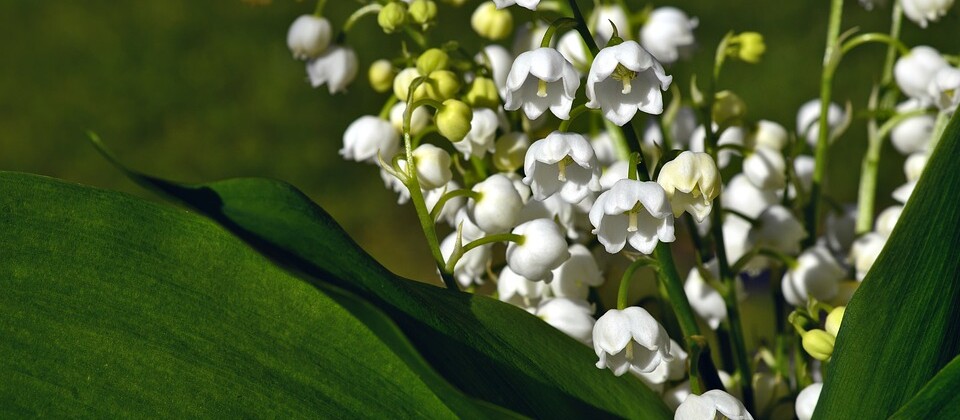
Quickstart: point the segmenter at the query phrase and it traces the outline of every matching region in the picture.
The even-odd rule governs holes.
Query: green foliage
[[[881,254],[847,307],[832,359],[827,368],[824,389],[816,411],[816,418],[886,418],[909,401],[932,377],[960,352],[960,280],[960,222],[960,207],[956,204],[960,193],[960,179],[957,175],[956,157],[960,155],[960,114],[955,114],[934,151],[914,192]]]
[[[957,391],[960,387],[960,358],[956,358],[942,370],[929,382],[905,405],[890,418],[894,420],[948,418],[960,418],[960,395]]]

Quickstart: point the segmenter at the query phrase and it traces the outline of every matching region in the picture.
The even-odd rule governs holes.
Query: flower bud
[[[514,172],[523,165],[526,152],[530,144],[529,139],[523,132],[512,132],[502,135],[495,143],[495,148],[493,156],[493,162],[497,169],[504,172]]]
[[[903,9],[904,15],[922,28],[926,28],[929,22],[936,22],[949,11],[954,2],[953,0],[901,0],[900,3]]]
[[[443,3],[451,5],[455,7],[460,7],[464,5],[467,1],[468,0],[442,0]]]
[[[499,10],[493,2],[488,1],[483,3],[476,9],[471,18],[471,26],[480,36],[487,39],[496,41],[504,39],[512,33],[513,25],[513,18],[509,11],[505,10]]]
[[[902,56],[896,61],[894,68],[894,78],[898,86],[909,97],[920,100],[922,105],[930,105],[934,99],[930,97],[927,89],[940,69],[948,67],[948,63],[936,49],[928,46],[918,46],[911,49],[910,53]]]
[[[664,64],[671,64],[682,58],[689,58],[692,54],[695,47],[695,38],[693,32],[699,24],[698,18],[690,18],[682,10],[672,7],[660,7],[652,11],[640,31],[641,45],[651,53],[659,61]]]
[[[497,108],[499,104],[499,96],[498,89],[495,83],[492,79],[484,77],[476,77],[471,84],[469,89],[464,98],[465,102],[476,108]]]
[[[812,357],[818,360],[824,361],[829,359],[832,355],[833,350],[836,340],[834,336],[823,330],[817,329],[813,329],[803,334],[802,339],[802,345],[805,351]]]
[[[393,128],[390,123],[375,116],[362,116],[350,124],[345,131],[343,137],[343,148],[338,152],[343,158],[360,162],[378,163],[378,155],[388,161],[398,152],[400,141],[398,131]]]
[[[406,101],[408,97],[410,87],[415,79],[421,76],[420,72],[415,68],[409,67],[400,71],[393,80],[393,87],[394,95],[400,99]]]
[[[447,53],[440,49],[436,48],[431,48],[422,53],[418,58],[416,62],[416,67],[420,74],[430,74],[435,71],[442,70],[446,70],[449,62],[449,57]]]
[[[303,60],[317,57],[329,46],[331,38],[331,26],[327,19],[310,15],[302,15],[295,20],[289,29],[287,36],[287,44],[292,53],[294,58]]]
[[[431,0],[413,0],[410,5],[408,12],[411,21],[425,28],[435,23],[437,12],[437,8],[436,3]]]
[[[379,13],[377,19],[379,26],[383,29],[385,33],[393,33],[405,23],[407,12],[405,3],[397,1],[386,4]]]
[[[877,217],[875,225],[875,231],[885,237],[889,237],[897,223],[899,219],[904,207],[900,205],[893,205],[882,211]]]
[[[925,153],[914,153],[907,157],[904,164],[904,171],[907,181],[915,181],[919,179],[928,161],[929,155]]]
[[[443,106],[437,112],[435,117],[437,128],[440,134],[452,142],[457,142],[463,140],[471,128],[472,110],[468,105],[458,100],[453,99],[449,99],[443,102]]]
[[[754,32],[743,32],[733,38],[735,57],[745,62],[755,64],[759,62],[766,49],[763,37],[760,33]]]
[[[420,106],[412,111],[409,128],[411,136],[415,136],[422,132],[429,124],[431,119],[431,114],[428,107]],[[406,110],[406,103],[402,101],[398,101],[391,109],[389,118],[392,125],[396,128],[397,132],[402,133],[404,114]]]
[[[369,80],[372,88],[377,92],[384,93],[390,90],[393,85],[395,74],[392,64],[388,60],[380,59],[371,64],[368,73]]]
[[[430,144],[422,144],[413,151],[413,157],[416,164],[416,169],[417,175],[421,188],[427,190],[441,187],[451,180],[452,176],[451,168],[451,158],[448,152],[440,148]]]
[[[835,337],[837,336],[845,313],[845,306],[838,306],[833,309],[828,315],[825,322],[825,330],[831,335]]]
[[[720,174],[713,159],[706,153],[684,151],[674,159],[664,164],[658,177],[657,181],[664,189],[670,202],[674,217],[679,217],[685,211],[689,212],[697,221],[701,222],[711,213],[713,200],[720,194],[721,188]]]
[[[356,54],[352,48],[337,45],[327,49],[317,57],[307,62],[306,69],[310,83],[315,88],[326,84],[331,95],[332,94],[345,91],[347,87],[355,78],[358,70],[358,62]]]
[[[781,125],[775,122],[766,120],[759,120],[752,134],[752,139],[755,146],[762,146],[777,150],[783,150],[788,143],[789,138],[787,130]]]
[[[715,101],[712,108],[712,115],[714,120],[719,126],[721,130],[734,125],[738,125],[746,113],[746,104],[738,95],[728,90],[716,92]]]
[[[890,139],[894,147],[902,154],[907,155],[926,150],[933,134],[935,122],[935,116],[925,114],[910,117],[903,120],[894,126],[890,133]],[[897,112],[908,112],[925,108],[919,100],[908,100],[896,106]]]
[[[523,204],[520,194],[514,186],[512,181],[503,174],[494,174],[474,186],[472,190],[481,195],[468,203],[468,214],[473,222],[483,231],[492,234],[504,232],[515,226],[519,219]],[[541,280],[541,279],[525,275],[519,271],[514,271],[532,280]]]
[[[439,101],[444,101],[453,97],[460,90],[460,83],[458,77],[453,72],[446,70],[439,70],[430,72],[427,80],[422,84],[415,93],[415,97],[419,99],[423,95],[431,99]]]

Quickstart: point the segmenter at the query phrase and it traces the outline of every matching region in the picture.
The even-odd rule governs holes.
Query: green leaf
[[[388,271],[361,249],[326,212],[295,188],[283,182],[263,179],[235,179],[193,186],[174,183],[137,173],[123,167],[101,148],[105,155],[135,181],[179,200],[216,221],[280,264],[319,282],[328,281],[365,299],[383,310],[396,323],[426,360],[453,385],[467,394],[523,414],[537,417],[612,416],[649,419],[670,418],[672,414],[659,397],[632,375],[618,377],[595,367],[596,358],[592,350],[520,309],[487,297],[451,291],[401,278]]]
[[[905,405],[898,410],[890,419],[896,420],[923,419],[953,419],[960,418],[960,374],[960,358],[955,358],[929,382]]]
[[[429,367],[391,321],[371,305],[346,292],[325,285],[320,290],[283,271],[218,226],[201,217],[123,195],[24,174],[0,173],[0,337],[0,410],[4,417],[46,416],[59,417],[119,417],[147,415],[165,417],[421,417],[438,418],[511,416],[507,411],[465,397]]]
[[[942,368],[960,352],[960,222],[960,176],[956,160],[960,153],[960,112],[953,118],[930,158],[922,176],[881,254],[848,305],[831,362],[826,369],[824,389],[814,418],[887,418],[903,405]]]

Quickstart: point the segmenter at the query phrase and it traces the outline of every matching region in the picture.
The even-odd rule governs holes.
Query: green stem
[[[636,181],[638,176],[637,166],[640,160],[640,156],[638,152],[632,152],[630,154],[628,166],[628,179]]]
[[[679,323],[689,349],[691,337],[700,335],[699,328],[683,287],[683,281],[677,272],[669,244],[660,242],[654,252],[654,256],[657,260],[659,264],[659,273],[668,295],[669,300],[677,317]]]
[[[897,55],[897,49],[894,45],[889,45],[887,51],[885,59],[881,83],[885,86],[890,84],[893,80],[893,69]],[[891,26],[890,33],[890,38],[899,40],[900,36],[903,15],[901,5],[899,1],[894,1],[892,8]]]
[[[379,118],[385,120],[389,120],[391,108],[400,100],[394,95],[390,95],[390,96],[384,104],[379,114]]]
[[[380,4],[376,3],[372,3],[358,9],[350,15],[344,24],[342,30],[341,28],[341,33],[345,33],[351,30],[352,28],[357,22],[361,18],[367,15],[372,14],[379,13],[382,8]]]
[[[754,258],[758,256],[766,256],[781,262],[786,266],[791,268],[797,265],[796,259],[775,249],[763,247],[755,247],[749,251],[746,255],[742,256],[732,267],[732,272],[737,273],[743,271],[744,267]]]
[[[892,37],[886,34],[878,33],[866,33],[854,37],[844,42],[840,51],[841,56],[844,55],[853,49],[861,45],[868,43],[875,42],[887,44],[890,47],[895,48],[899,51],[901,55],[905,55],[909,53],[909,49],[898,39]]]
[[[557,19],[550,23],[541,40],[540,47],[543,48],[548,48],[554,36],[558,30],[567,26],[575,25],[578,22],[574,19],[563,17]]]
[[[589,109],[585,104],[582,104],[577,106],[572,109],[569,115],[569,119],[561,121],[558,128],[558,131],[564,132],[568,131],[569,127],[576,118]]]
[[[450,200],[457,197],[467,197],[475,199],[473,200],[479,199],[480,193],[467,189],[457,189],[459,190],[450,191],[442,195],[434,206],[430,213],[431,219],[435,221],[438,219],[446,203]]]
[[[622,275],[618,290],[617,305],[617,310],[622,310],[629,306],[628,296],[629,294],[629,286],[634,274],[639,268],[646,267],[652,267],[656,268],[657,261],[646,257],[640,257],[629,265]]]
[[[487,236],[473,241],[461,247],[456,248],[454,252],[446,263],[446,270],[452,273],[457,263],[466,253],[478,247],[489,244],[499,242],[514,242],[523,245],[524,237],[525,236],[511,233],[501,233]],[[460,240],[458,237],[458,244]]]
[[[325,5],[326,4],[326,0],[318,0],[315,7],[314,12],[314,16],[318,17],[322,17],[322,13]]]
[[[806,228],[808,235],[803,244],[805,248],[811,246],[816,240],[823,182],[826,172],[830,135],[829,130],[828,111],[831,99],[833,77],[841,58],[839,39],[842,16],[843,0],[831,0],[830,16],[824,56],[823,69],[820,87],[820,109],[818,139],[815,152],[815,166],[813,175],[811,192],[805,214]]]
[[[600,51],[590,32],[586,22],[575,0],[569,0],[569,4],[574,17],[578,24],[577,24],[576,28],[584,42],[585,42],[591,55],[594,56]]]

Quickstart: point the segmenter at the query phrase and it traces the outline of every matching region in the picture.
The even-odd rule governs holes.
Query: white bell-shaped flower
[[[711,329],[716,330],[723,321],[727,319],[727,311],[725,301],[718,291],[706,282],[697,267],[693,267],[689,272],[684,285],[684,290],[687,297],[692,308],[696,314],[707,322]],[[706,264],[706,268],[711,271],[714,278],[719,278],[719,272],[715,260]]]
[[[700,395],[690,394],[677,409],[674,418],[676,420],[700,420],[720,418],[724,418],[732,420],[753,420],[752,416],[738,399],[727,393],[721,390],[711,390]]]
[[[459,230],[462,236],[462,240],[466,243],[474,240],[479,239],[485,235],[485,232],[476,225],[470,218],[468,209],[465,205],[456,213],[455,220],[455,228]]]
[[[534,200],[527,200],[520,214],[519,223],[541,218],[554,219],[559,223],[568,236],[572,239],[576,238],[575,225],[575,209],[573,204],[565,201],[558,195],[554,195],[542,201]],[[519,183],[522,187],[526,188],[529,195],[529,189],[525,184]]]
[[[417,107],[411,114],[410,129],[410,133],[413,137],[419,134],[430,124],[432,117],[427,107]],[[402,101],[398,101],[390,110],[390,122],[395,127],[398,132],[402,133],[403,125],[403,115],[406,109],[406,103]]]
[[[343,148],[338,152],[342,157],[349,160],[379,164],[378,153],[385,161],[389,161],[398,151],[400,143],[399,133],[389,122],[374,116],[361,116],[349,125],[343,134]]]
[[[462,196],[457,196],[446,201],[442,210],[440,210],[439,218],[445,221],[451,226],[456,228],[456,216],[460,209],[466,205],[466,199]],[[424,198],[427,209],[432,212],[440,199],[445,193],[461,189],[457,181],[451,180],[442,188],[431,189],[424,192]]]
[[[811,191],[813,174],[815,169],[816,161],[812,156],[804,155],[800,155],[793,158],[794,175],[806,194]],[[788,197],[795,198],[797,193],[795,183],[790,183],[787,187]]]
[[[610,368],[616,376],[622,375],[632,368],[639,373],[653,372],[661,363],[673,361],[670,351],[670,339],[663,327],[645,310],[639,307],[629,307],[622,310],[611,309],[597,320],[592,333],[594,349],[599,359],[596,365],[599,369]]]
[[[848,205],[843,208],[842,212],[834,211],[828,212],[826,219],[826,227],[824,236],[826,245],[837,255],[846,255],[849,251],[856,237],[856,230],[857,208],[853,205]]]
[[[531,281],[515,273],[508,267],[504,267],[499,274],[497,281],[497,287],[498,299],[522,308],[529,308],[537,303],[544,295],[546,288],[546,284],[541,281]]]
[[[623,179],[629,179],[629,171],[631,170],[629,162],[625,161],[617,161],[604,170],[600,178],[600,183],[602,190],[609,190],[617,182]],[[637,172],[634,167],[634,172]]]
[[[727,258],[732,263],[737,261],[753,248],[753,244],[750,240],[749,234],[752,229],[752,225],[748,221],[744,220],[736,215],[725,215],[723,219],[722,229],[724,237],[725,247]],[[763,268],[762,264],[752,262],[745,267],[745,270],[753,274],[758,270]]]
[[[590,63],[589,58],[589,50],[578,32],[573,29],[563,34],[560,38],[557,44],[557,49],[566,60],[573,64],[578,71],[585,72],[588,68]]]
[[[326,18],[310,15],[300,15],[291,25],[287,34],[287,45],[295,59],[302,60],[310,59],[318,56],[326,50],[330,43],[331,37],[331,27],[329,22]]]
[[[902,205],[895,205],[887,208],[880,213],[876,219],[875,230],[876,232],[885,237],[889,237],[897,223],[904,208]]]
[[[358,69],[358,59],[353,49],[345,46],[335,45],[327,49],[320,55],[306,63],[306,69],[311,86],[316,88],[326,84],[330,94],[345,91],[348,85],[355,79]]]
[[[675,411],[681,404],[691,393],[689,380],[683,382],[677,386],[664,392],[663,397],[663,401],[671,410]],[[723,386],[731,392],[734,397],[739,397],[738,388],[737,383],[733,381],[732,377],[724,371],[718,370],[717,372]]]
[[[718,146],[730,145],[739,146],[744,146],[747,138],[746,130],[742,127],[738,126],[731,126],[719,133],[719,137],[717,141]],[[705,127],[701,125],[696,128],[691,134],[689,144],[690,151],[695,152],[706,152],[705,146],[706,136]],[[724,149],[719,151],[717,159],[717,164],[719,168],[724,168],[728,166],[733,156],[740,153],[733,150]],[[718,126],[714,123],[712,129],[717,130]]]
[[[537,308],[535,315],[562,332],[575,339],[587,345],[592,345],[592,333],[595,323],[593,316],[595,310],[588,301],[559,297],[543,301]]]
[[[857,280],[862,281],[872,267],[886,243],[887,238],[881,234],[874,232],[870,232],[857,239],[852,245],[850,255],[850,259],[856,271]]]
[[[537,219],[521,224],[512,230],[512,234],[524,236],[520,242],[511,242],[507,244],[506,255],[507,265],[516,273],[532,281],[542,280],[548,282],[552,280],[554,270],[570,257],[566,241],[562,232],[555,222],[549,219]]]
[[[789,209],[779,204],[775,204],[764,211],[757,219],[757,224],[749,233],[750,242],[755,245],[774,249],[783,253],[793,255],[800,252],[800,241],[808,236],[802,224]]]
[[[910,53],[902,56],[896,61],[894,68],[894,77],[897,84],[904,93],[911,98],[918,100],[924,106],[932,104],[934,99],[928,94],[928,87],[939,70],[950,66],[937,50],[928,46],[918,46],[911,49]]]
[[[801,390],[796,399],[795,404],[795,409],[796,415],[799,420],[811,420],[812,418],[822,391],[823,383],[814,383]]]
[[[643,254],[651,254],[659,241],[672,243],[675,239],[673,214],[666,193],[660,185],[654,182],[646,182],[624,179],[619,181],[610,189],[599,196],[590,211],[589,218],[594,228],[593,232],[609,254],[618,253],[628,241],[632,247]]]
[[[699,23],[697,18],[690,18],[682,10],[672,7],[659,7],[652,11],[640,31],[640,40],[643,47],[652,54],[660,62],[667,65],[671,64],[681,59],[688,59],[692,55],[696,45],[693,30],[697,28]]]
[[[414,161],[416,165],[417,178],[422,189],[427,190],[438,188],[447,184],[452,179],[451,162],[451,158],[448,152],[434,145],[425,143],[414,149],[412,153]]]
[[[894,199],[898,202],[905,205],[908,201],[916,187],[917,182],[916,180],[910,181],[896,188],[891,194]]]
[[[664,69],[651,54],[634,41],[624,41],[623,43],[600,50],[592,64],[587,78],[586,93],[588,100],[586,106],[593,109],[601,108],[605,118],[619,126],[626,124],[634,117],[638,110],[650,114],[661,114],[663,110],[662,92],[668,89],[672,81],[672,76],[666,75]]]
[[[596,287],[603,284],[604,279],[596,260],[590,250],[580,244],[575,244],[569,247],[570,258],[553,271],[553,279],[550,284],[551,293],[557,297],[564,297],[573,299],[586,300],[591,286]]]
[[[764,210],[773,205],[779,203],[779,199],[774,191],[761,189],[756,186],[743,174],[737,174],[727,184],[722,197],[722,201],[724,209],[730,209],[743,214],[751,218],[757,218]]]
[[[805,138],[807,143],[812,147],[816,147],[819,135],[819,120],[821,112],[820,99],[812,99],[801,106],[797,115],[797,132],[801,137]],[[831,140],[836,135],[836,131],[846,118],[844,110],[838,105],[831,102],[828,107],[827,118],[829,136],[828,140]]]
[[[683,151],[676,158],[663,165],[656,182],[661,185],[665,191],[670,202],[674,217],[679,217],[685,211],[690,213],[698,222],[702,222],[711,212],[713,200],[720,194],[721,188],[720,174],[713,159],[708,154]]]
[[[483,283],[482,278],[485,273],[486,267],[492,256],[491,249],[493,245],[484,245],[472,249],[463,254],[454,266],[454,277],[461,286],[465,288],[474,285],[478,285]],[[442,241],[440,245],[440,250],[444,260],[448,260],[451,256],[456,246],[457,233],[453,232]]]
[[[683,379],[686,373],[686,363],[689,355],[684,351],[681,345],[670,338],[670,355],[674,358],[670,361],[665,361],[659,364],[653,371],[644,373],[632,368],[629,370],[638,377],[649,387],[657,393],[663,392],[666,382],[670,380],[678,380]]]
[[[786,162],[783,156],[779,150],[770,148],[763,146],[759,146],[751,153],[749,153],[743,162],[743,173],[753,184],[759,188],[766,190],[778,190],[783,189],[786,185]]]
[[[935,123],[935,116],[925,114],[907,118],[898,123],[890,132],[890,138],[893,145],[901,154],[908,155],[913,153],[925,151],[931,140]],[[921,109],[923,108],[917,100],[912,99],[902,103],[897,106],[897,112],[903,113]]]
[[[929,156],[927,153],[913,153],[904,161],[904,171],[907,181],[915,181],[919,179],[926,166]]]
[[[506,83],[513,61],[513,56],[505,47],[495,44],[485,46],[476,56],[474,60],[478,63],[487,66],[491,71],[493,80],[497,87],[501,98],[506,98]]]
[[[506,81],[506,93],[504,109],[514,111],[522,108],[528,119],[538,119],[548,108],[557,117],[564,120],[568,119],[573,100],[580,83],[579,75],[572,65],[555,48],[539,48],[519,54],[513,64]]]
[[[960,69],[952,67],[948,67],[939,70],[935,75],[928,88],[928,93],[934,100],[934,104],[943,112],[954,112],[960,102]]]
[[[493,0],[498,9],[506,8],[512,5],[517,5],[526,8],[530,10],[536,10],[541,0]]]
[[[899,0],[903,10],[904,15],[922,28],[926,28],[929,23],[938,21],[942,16],[946,15],[950,8],[953,4],[955,0]]]
[[[593,136],[590,140],[591,144],[594,149],[599,162],[604,166],[610,166],[619,160],[617,154],[617,152],[609,132],[604,130]]]
[[[535,199],[543,200],[559,192],[563,199],[571,203],[579,203],[592,191],[601,190],[599,180],[601,169],[593,149],[588,140],[578,133],[574,133],[554,131],[545,138],[535,142],[529,147],[525,156],[523,182],[530,186]]]
[[[523,205],[522,198],[510,179],[501,174],[494,174],[474,186],[472,190],[479,193],[479,197],[469,202],[467,207],[471,220],[483,231],[492,234],[505,232],[517,225]]]
[[[602,48],[609,42],[613,34],[613,27],[611,24],[615,25],[621,37],[628,38],[632,32],[629,23],[630,21],[626,10],[618,4],[601,4],[594,9],[588,19],[589,27],[598,46]]]
[[[806,305],[809,296],[821,301],[828,301],[838,294],[839,282],[845,275],[845,271],[834,259],[826,248],[819,246],[815,246],[806,250],[798,257],[796,266],[789,269],[782,279],[781,286],[786,301],[792,305],[797,306]]]
[[[783,150],[787,145],[789,141],[789,135],[786,129],[778,123],[767,120],[759,120],[751,134],[750,140],[755,147],[765,147],[779,151]]]
[[[474,108],[469,131],[462,141],[452,143],[456,150],[463,154],[465,159],[472,157],[482,158],[485,154],[494,150],[494,142],[496,138],[496,132],[499,126],[499,121],[495,111],[488,108]]]

